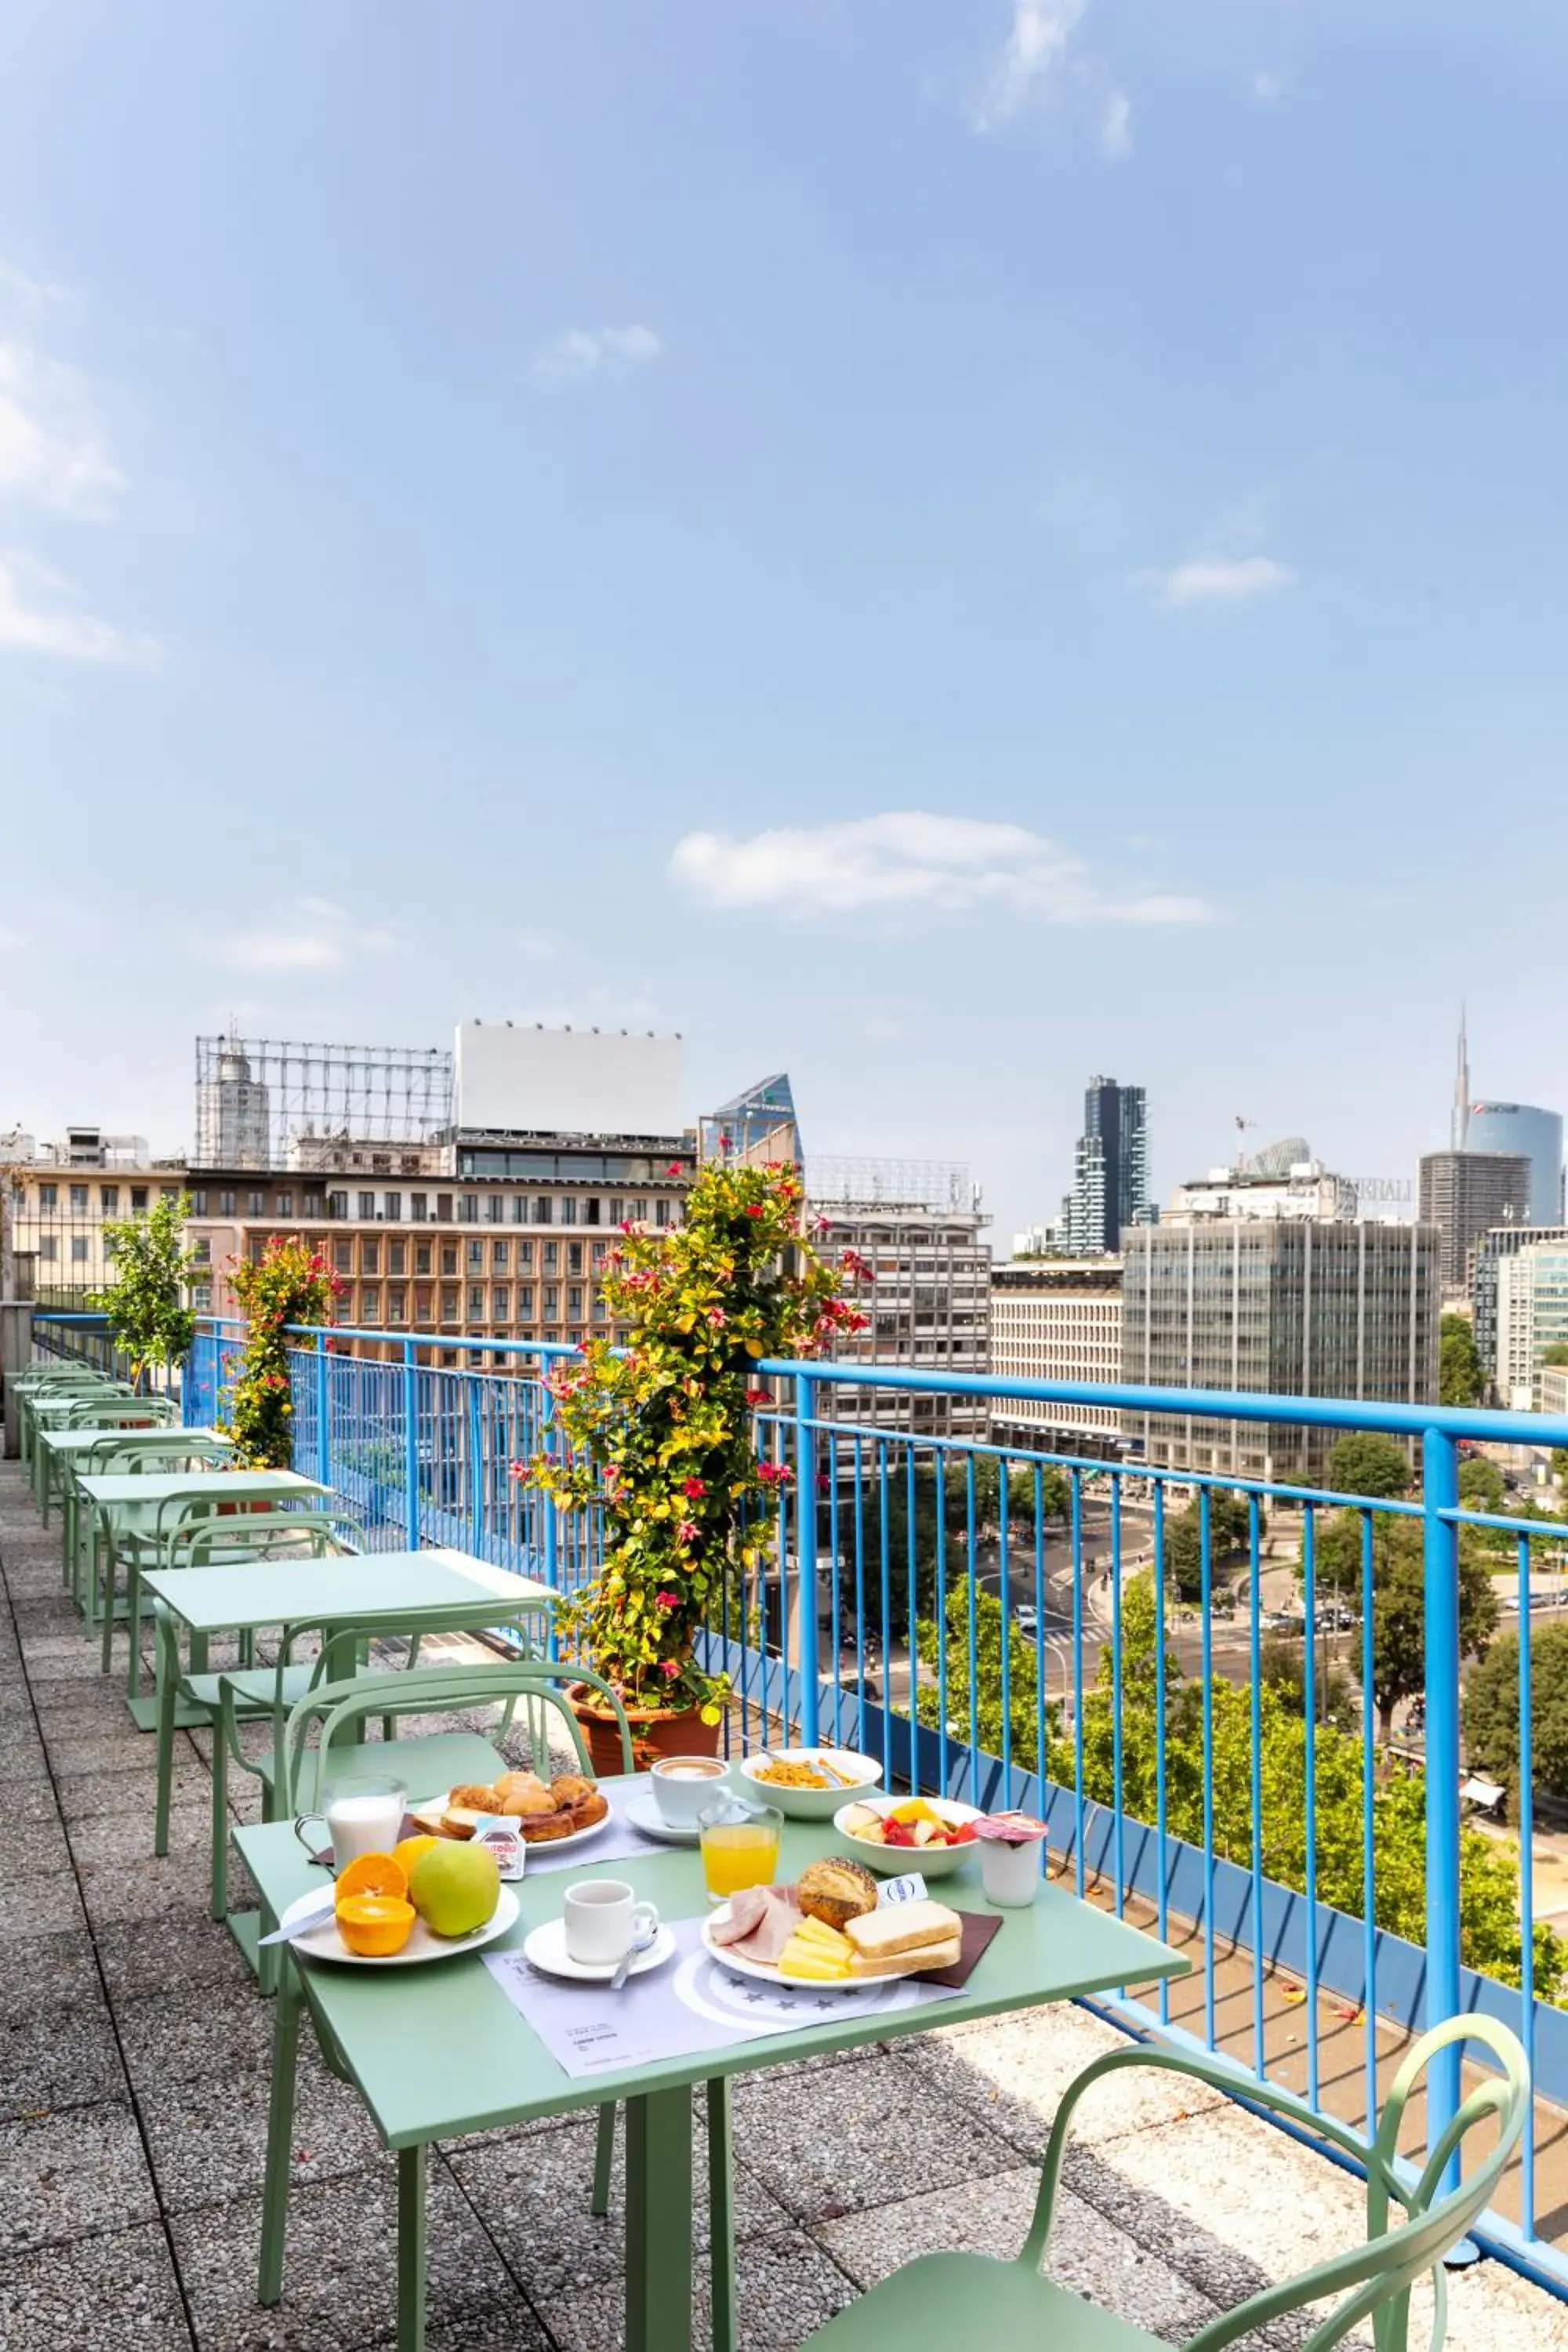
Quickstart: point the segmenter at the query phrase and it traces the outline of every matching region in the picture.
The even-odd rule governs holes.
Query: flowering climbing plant
[[[247,1326],[244,1350],[228,1386],[226,1432],[234,1439],[236,1466],[254,1468],[288,1468],[292,1461],[293,1415],[286,1331],[289,1325],[327,1323],[342,1284],[323,1255],[297,1237],[271,1236],[258,1258],[230,1261],[229,1283],[244,1311]]]
[[[599,1573],[560,1609],[557,1620],[629,1707],[700,1710],[708,1723],[720,1719],[729,1686],[696,1659],[695,1639],[728,1574],[756,1570],[769,1550],[778,1490],[793,1481],[791,1466],[758,1452],[752,1412],[773,1401],[753,1369],[761,1359],[820,1355],[868,1320],[844,1293],[844,1282],[870,1272],[852,1253],[836,1267],[820,1258],[805,1228],[802,1181],[791,1166],[709,1166],[689,1192],[681,1226],[653,1232],[628,1223],[606,1260],[603,1288],[609,1316],[629,1334],[624,1349],[597,1336],[549,1375],[553,1443],[512,1470],[563,1508],[600,1515],[605,1540]]]

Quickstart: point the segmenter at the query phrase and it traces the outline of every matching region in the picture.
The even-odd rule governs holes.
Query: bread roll
[[[802,1873],[795,1891],[801,1912],[834,1928],[843,1930],[848,1921],[877,1910],[879,1899],[878,1881],[864,1865],[845,1858],[824,1858],[812,1862]]]

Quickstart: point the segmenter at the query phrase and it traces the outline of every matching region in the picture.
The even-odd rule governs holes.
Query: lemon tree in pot
[[[863,1329],[867,1319],[843,1293],[844,1277],[863,1270],[853,1255],[835,1268],[820,1259],[804,1230],[802,1181],[791,1167],[712,1166],[702,1171],[689,1192],[682,1225],[656,1233],[627,1225],[606,1260],[603,1286],[609,1317],[629,1333],[622,1350],[599,1337],[550,1374],[553,1444],[513,1469],[564,1510],[595,1516],[604,1537],[598,1572],[557,1612],[561,1634],[611,1685],[628,1711],[640,1769],[661,1754],[716,1749],[729,1691],[725,1677],[709,1673],[697,1654],[698,1637],[727,1580],[741,1591],[773,1546],[776,1489],[793,1477],[788,1464],[758,1457],[752,1408],[771,1401],[753,1370],[761,1359],[823,1354],[840,1332]],[[576,1701],[597,1769],[618,1770],[618,1737],[583,1691]]]

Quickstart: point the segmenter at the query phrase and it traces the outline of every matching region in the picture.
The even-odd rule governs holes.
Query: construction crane
[[[1255,1128],[1257,1123],[1244,1115],[1237,1114],[1234,1118],[1234,1124],[1237,1133],[1236,1169],[1239,1171],[1245,1165],[1245,1147],[1242,1139],[1246,1130]]]

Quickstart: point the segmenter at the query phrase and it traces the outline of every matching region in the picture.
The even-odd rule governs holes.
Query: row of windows
[[[535,1266],[535,1244],[529,1240],[432,1244],[393,1237],[361,1235],[356,1243],[344,1237],[330,1243],[335,1270],[344,1276],[417,1276],[439,1273],[442,1277],[510,1273],[532,1274]],[[552,1239],[539,1244],[539,1265],[546,1275],[563,1270],[569,1276],[602,1269],[608,1247],[604,1241],[559,1243]],[[265,1244],[257,1239],[251,1245],[256,1255]]]
[[[650,1205],[647,1198],[611,1196],[606,1201],[595,1196],[529,1194],[374,1192],[275,1190],[196,1187],[192,1195],[194,1215],[289,1220],[295,1216],[368,1223],[468,1223],[600,1226],[647,1222]],[[653,1202],[653,1224],[664,1229],[678,1221],[678,1204],[666,1197]],[[116,1188],[105,1187],[106,1199]]]
[[[105,1217],[117,1217],[124,1213],[145,1213],[150,1207],[152,1186],[103,1184],[98,1188],[97,1214]],[[65,1192],[69,1213],[76,1217],[90,1213],[92,1187],[86,1183],[71,1183],[63,1188],[54,1181],[38,1185],[37,1208],[40,1216],[59,1214],[61,1191]],[[159,1195],[163,1200],[178,1199],[180,1187],[165,1183],[158,1187]]]

